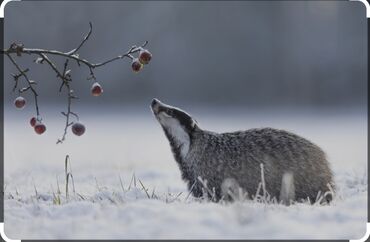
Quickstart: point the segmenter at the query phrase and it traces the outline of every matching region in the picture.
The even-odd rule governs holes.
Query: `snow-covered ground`
[[[201,110],[192,111],[202,127],[216,131],[228,131],[268,126],[290,130],[311,140],[322,147],[327,153],[333,169],[338,189],[337,197],[330,206],[299,204],[288,206],[258,203],[250,201],[222,204],[194,200],[188,193],[164,135],[146,105],[139,108],[145,111],[136,113],[124,108],[113,111],[96,110],[96,114],[90,109],[77,110],[87,128],[85,136],[77,137],[70,134],[63,145],[55,145],[56,139],[62,134],[63,120],[57,108],[44,117],[48,129],[44,136],[36,136],[28,123],[32,108],[21,111],[12,109],[6,110],[5,125],[5,232],[9,238],[28,239],[104,239],[163,238],[189,239],[194,238],[213,239],[303,239],[359,239],[365,234],[367,217],[367,143],[366,114],[355,111],[337,112],[288,113],[272,111],[256,112],[244,110],[245,115],[238,115],[232,110],[218,112]],[[70,185],[69,200],[65,196],[64,157],[70,155],[75,187],[75,194]],[[55,115],[60,119],[50,119]]]

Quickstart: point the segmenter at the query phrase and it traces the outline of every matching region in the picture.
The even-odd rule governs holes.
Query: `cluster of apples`
[[[32,117],[30,120],[30,123],[31,125],[34,129],[36,133],[40,135],[44,133],[46,131],[46,127],[45,124],[42,123],[41,120],[37,119],[36,117]],[[26,99],[21,96],[20,96],[15,99],[14,104],[18,109],[22,109],[25,107],[26,103]]]
[[[31,125],[34,129],[36,133],[41,135],[41,134],[45,133],[46,129],[45,123],[44,125],[41,120],[35,117],[33,117],[30,119],[30,123]],[[80,136],[84,134],[86,129],[84,125],[82,123],[78,122],[74,122],[72,126],[72,133],[73,133],[78,136]],[[19,109],[23,109],[26,105],[26,99],[23,97],[20,96],[16,98],[14,102],[15,107]]]
[[[137,73],[138,72],[142,69],[144,65],[148,64],[152,58],[152,54],[147,50],[146,49],[142,49],[139,53],[138,58],[134,58],[133,57],[131,66],[133,71]],[[96,82],[92,85],[91,90],[91,92],[93,96],[99,96],[103,93],[103,89],[101,85],[97,82]]]
[[[42,123],[41,119],[35,118],[37,117],[32,117],[30,120],[30,124],[34,129],[35,132],[40,135],[43,134],[46,130],[46,125],[43,123]],[[85,130],[85,126],[81,123],[79,122],[74,122],[72,126],[72,131],[75,135],[80,136],[84,134],[86,129]],[[26,99],[21,96],[20,96],[15,99],[14,103],[17,109],[22,109],[25,107],[26,103]]]
[[[142,49],[139,53],[138,58],[133,58],[131,66],[134,72],[138,72],[142,69],[144,65],[148,64],[152,58],[152,54],[146,49]],[[46,131],[46,126],[43,124],[41,119],[34,117],[30,118],[30,124],[34,129],[35,132],[40,135]],[[72,131],[76,136],[80,136],[84,134],[86,129],[84,125],[78,121],[72,124]],[[91,88],[91,94],[94,96],[100,96],[103,92],[103,88],[98,82],[94,82]],[[20,96],[15,99],[14,104],[18,109],[23,109],[26,104],[26,98]]]
[[[148,64],[152,58],[152,54],[147,50],[145,49],[141,49],[143,50],[140,50],[138,58],[134,58],[131,65],[132,69],[134,72],[138,72],[142,69],[144,65]]]

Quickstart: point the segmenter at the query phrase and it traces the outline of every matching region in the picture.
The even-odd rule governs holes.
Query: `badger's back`
[[[245,131],[219,134],[201,130],[197,130],[192,134],[189,152],[180,166],[184,179],[188,181],[188,185],[196,197],[202,195],[202,185],[197,181],[198,176],[207,181],[207,185],[209,189],[215,189],[217,198],[221,197],[221,187],[223,182],[227,179],[235,180],[239,186],[251,196],[255,194],[259,183],[261,182],[261,169],[260,164],[263,164],[266,189],[269,194],[277,199],[281,196],[282,182],[284,176],[289,175],[294,185],[295,200],[309,199],[314,202],[319,191],[323,193],[329,190],[327,184],[329,184],[334,188],[332,173],[324,153],[318,146],[307,140],[297,135],[286,131],[269,128],[253,129]],[[193,184],[197,184],[193,188]]]

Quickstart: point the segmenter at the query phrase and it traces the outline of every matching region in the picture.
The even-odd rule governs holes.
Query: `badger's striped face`
[[[185,157],[189,150],[190,142],[190,136],[192,132],[196,126],[196,121],[188,114],[180,109],[165,104],[154,98],[151,104],[151,108],[156,118],[161,125],[170,141],[172,147],[174,151],[178,150],[180,152],[181,158]]]

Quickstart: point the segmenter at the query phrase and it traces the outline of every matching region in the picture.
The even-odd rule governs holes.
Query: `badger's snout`
[[[159,107],[161,103],[158,99],[154,98],[151,103],[151,108],[154,114],[158,114],[159,108]]]
[[[151,103],[152,108],[153,107],[158,103],[160,102],[158,99],[154,98],[153,99]]]

